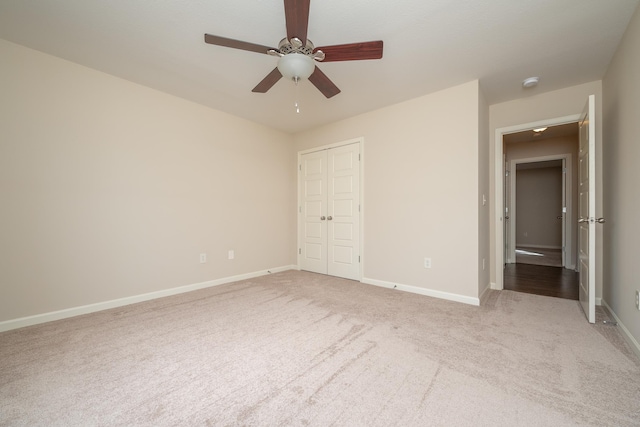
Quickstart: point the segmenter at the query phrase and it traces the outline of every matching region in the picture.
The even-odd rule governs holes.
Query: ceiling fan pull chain
[[[298,77],[294,77],[295,89],[295,104],[294,104],[296,111],[296,113],[300,114],[299,102],[298,104],[299,95],[299,91],[298,84],[300,79]]]

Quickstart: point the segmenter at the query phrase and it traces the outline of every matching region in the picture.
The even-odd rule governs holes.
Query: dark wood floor
[[[573,270],[557,267],[553,267],[515,263],[513,264],[507,264],[504,271],[504,289],[540,295],[569,299],[578,300],[578,273]]]

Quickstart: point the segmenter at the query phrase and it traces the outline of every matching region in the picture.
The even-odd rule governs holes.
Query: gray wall
[[[544,167],[516,170],[516,245],[546,248],[562,248],[562,221],[556,218],[562,212],[562,167]]]

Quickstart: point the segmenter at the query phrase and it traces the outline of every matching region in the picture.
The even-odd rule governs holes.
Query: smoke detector
[[[529,77],[522,82],[522,86],[525,88],[530,88],[536,86],[539,82],[539,77]]]

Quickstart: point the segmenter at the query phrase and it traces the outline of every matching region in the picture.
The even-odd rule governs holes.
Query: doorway
[[[511,217],[511,222],[515,229],[515,244],[508,246],[514,248],[515,254],[515,264],[541,265],[555,267],[565,267],[571,256],[571,237],[566,235],[571,232],[570,227],[565,227],[565,217],[571,211],[565,198],[567,190],[564,178],[567,172],[565,165],[565,159],[521,163],[516,164],[514,176],[516,182],[515,189],[515,205]]]
[[[575,134],[569,134],[564,136],[557,147],[553,146],[555,139],[550,139],[535,149],[544,152],[550,148],[569,151],[563,154],[555,154],[529,158],[521,158],[523,151],[521,146],[512,147],[506,143],[506,151],[510,159],[507,164],[508,176],[508,191],[505,197],[505,209],[509,212],[505,219],[505,264],[521,262],[574,269],[576,264],[575,257],[576,247],[575,206],[577,202],[576,188],[577,172],[573,166],[573,159],[577,154],[577,139]],[[532,148],[526,147],[525,156]]]
[[[578,300],[578,279],[576,271],[577,221],[574,207],[577,203],[577,171],[574,167],[578,154],[578,125],[576,121],[555,126],[543,126],[503,135],[503,145],[505,165],[504,230],[504,251],[503,288],[516,291]]]

